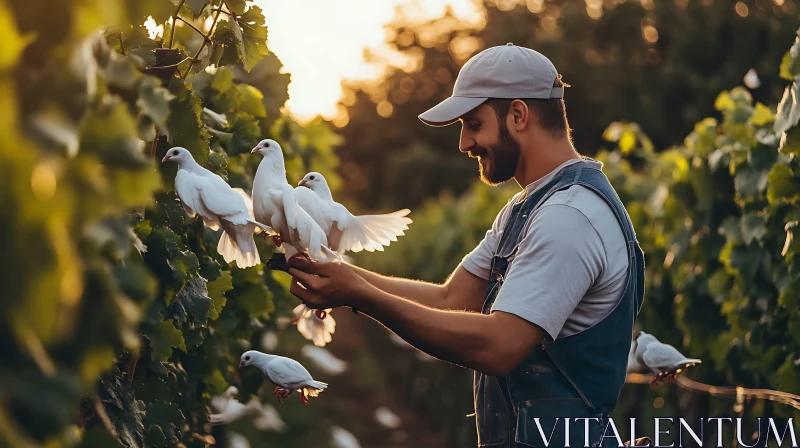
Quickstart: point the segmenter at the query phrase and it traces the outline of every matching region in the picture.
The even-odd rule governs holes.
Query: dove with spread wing
[[[677,375],[687,368],[703,362],[700,359],[688,358],[672,346],[661,342],[652,335],[641,331],[637,336],[635,343],[636,344],[635,353],[636,361],[641,365],[652,371],[655,375],[651,381],[651,387],[655,387],[660,382],[668,379],[670,383],[674,381]]]
[[[329,261],[341,259],[338,255],[329,248],[325,232],[303,208],[298,205],[294,189],[287,180],[282,149],[276,141],[269,139],[264,139],[250,152],[264,156],[255,175],[252,195],[254,217],[260,222],[266,223],[279,234],[272,237],[275,244],[285,250],[288,257],[303,254],[307,255],[314,261]],[[290,247],[284,248],[284,244]]]
[[[326,233],[330,249],[342,254],[347,251],[358,252],[365,250],[370,252],[381,251],[392,242],[397,240],[397,236],[402,236],[412,222],[407,216],[411,210],[405,209],[386,214],[366,215],[354,215],[344,206],[334,200],[329,186],[323,175],[317,172],[312,172],[305,175],[295,190],[298,202]],[[315,193],[309,195],[308,189]]]
[[[299,392],[302,404],[308,404],[308,397],[316,397],[328,387],[327,383],[314,380],[309,372],[300,363],[293,359],[285,357],[263,353],[255,350],[251,350],[242,354],[240,358],[239,369],[243,369],[248,366],[255,366],[271,382],[276,385],[273,393],[281,403],[295,391]]]
[[[173,147],[167,151],[161,162],[176,162],[179,168],[175,180],[175,190],[187,215],[192,218],[197,215],[201,216],[206,226],[214,230],[223,229],[217,247],[218,251],[228,263],[235,261],[240,269],[257,265],[261,262],[252,234],[258,229],[272,235],[274,233],[271,228],[254,219],[249,211],[245,199],[218,175],[199,165],[187,149],[180,147]]]

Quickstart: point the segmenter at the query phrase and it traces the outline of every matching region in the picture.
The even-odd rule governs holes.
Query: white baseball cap
[[[563,87],[553,87],[559,72],[547,57],[534,50],[509,43],[502,46],[497,46],[486,49],[470,58],[461,69],[455,83],[452,96],[419,115],[419,119],[426,124],[437,127],[449,125],[490,98],[517,99],[546,99],[563,98]]]

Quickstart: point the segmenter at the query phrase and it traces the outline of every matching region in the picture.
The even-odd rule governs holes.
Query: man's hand
[[[356,306],[374,287],[360,276],[346,263],[334,262],[325,263],[313,262],[303,257],[296,257],[289,261],[290,268],[288,272],[292,277],[290,292],[299,298],[308,307],[312,309],[325,309],[346,306]]]

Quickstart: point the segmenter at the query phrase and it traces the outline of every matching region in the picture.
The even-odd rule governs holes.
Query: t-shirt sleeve
[[[501,210],[496,217],[491,228],[486,232],[482,241],[469,253],[462,259],[461,265],[469,272],[481,278],[488,280],[491,266],[492,259],[499,243],[506,220],[510,212],[511,205],[517,196],[515,196]]]
[[[528,230],[521,242],[517,254],[510,265],[493,307],[493,311],[502,311],[516,315],[541,327],[554,341],[569,317],[589,289],[602,272],[606,263],[605,251],[601,238],[588,219],[582,212],[568,205],[559,204],[545,205],[531,218]]]

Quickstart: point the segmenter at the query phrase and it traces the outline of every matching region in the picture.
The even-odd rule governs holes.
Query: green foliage
[[[239,356],[274,317],[277,302],[286,314],[297,302],[263,265],[243,270],[225,263],[215,248],[221,232],[208,229],[200,220],[186,217],[173,192],[174,165],[158,163],[170,146],[186,146],[198,161],[249,193],[258,159],[248,152],[261,138],[283,139],[304,157],[287,155],[290,179],[297,181],[312,167],[305,160],[319,159],[336,166],[331,147],[339,142],[324,122],[301,126],[278,111],[287,98],[288,79],[278,59],[267,52],[263,11],[242,1],[200,0],[115,0],[100,2],[50,1],[0,2],[0,130],[4,137],[0,145],[0,229],[5,238],[0,250],[0,277],[7,288],[0,301],[0,334],[5,342],[0,377],[0,446],[46,446],[207,446],[213,442],[206,424],[209,399],[239,381],[235,370]],[[165,28],[164,36],[152,41],[142,24],[149,15]],[[258,239],[263,259],[268,259],[274,247]],[[179,21],[173,30],[168,22],[173,14],[192,24],[196,30]]]
[[[800,347],[790,328],[798,322],[797,293],[800,283],[793,232],[800,209],[796,206],[800,191],[797,175],[798,161],[785,135],[798,131],[793,93],[798,88],[796,79],[787,89],[774,120],[767,113],[768,107],[754,103],[748,91],[741,87],[719,94],[715,106],[722,116],[722,121],[709,118],[699,123],[683,145],[658,154],[644,153],[636,167],[622,155],[623,149],[599,154],[616,188],[626,202],[647,256],[647,298],[640,324],[650,332],[661,334],[685,352],[705,360],[692,377],[713,384],[735,384],[800,393],[795,356]],[[682,174],[665,177],[658,173],[669,172],[677,160],[686,168]],[[775,407],[778,416],[792,416],[790,407]],[[682,338],[669,337],[674,324],[682,330]],[[725,408],[712,408],[712,412],[725,412]],[[795,46],[787,55],[797,52]]]

